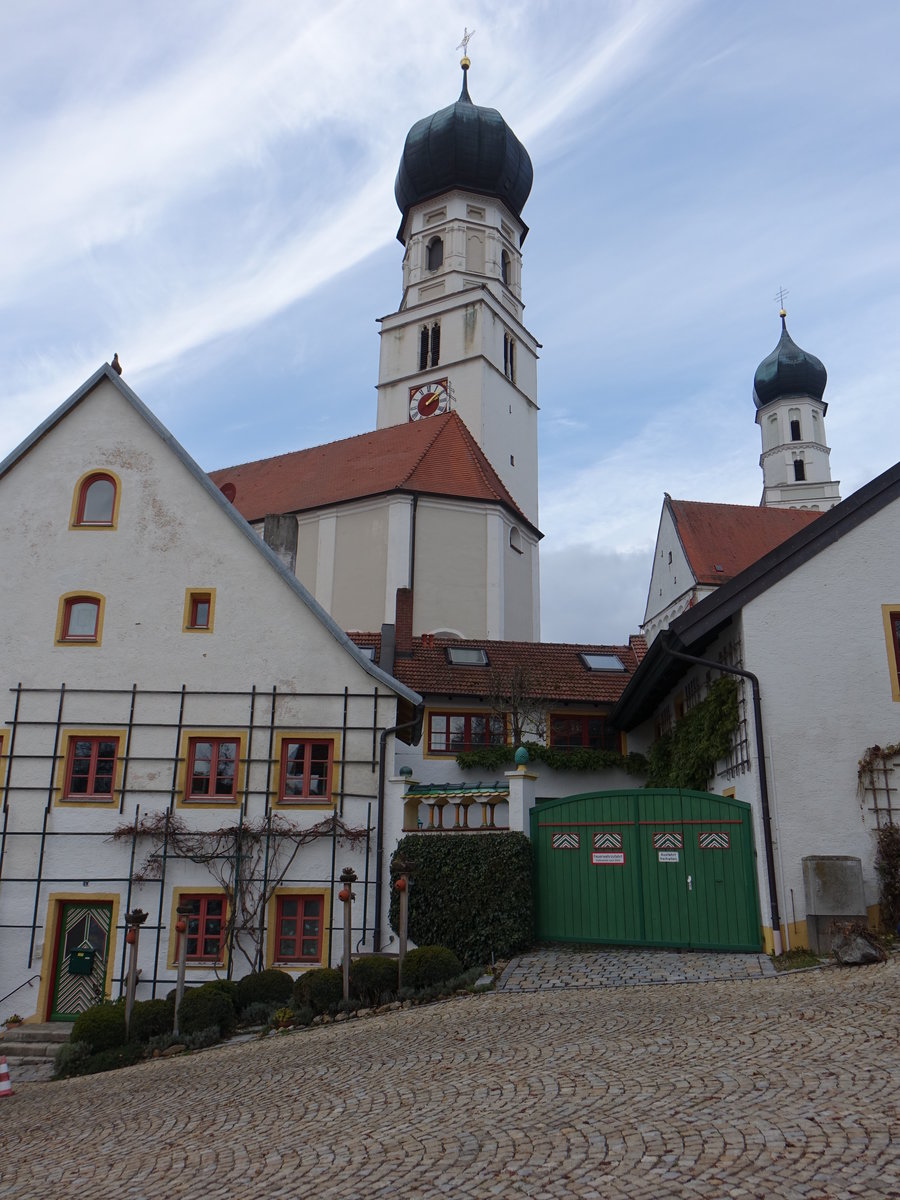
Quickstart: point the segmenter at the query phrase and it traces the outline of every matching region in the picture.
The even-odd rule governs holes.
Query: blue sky
[[[0,306],[0,451],[7,452],[116,350],[130,384],[208,470],[373,429],[378,348],[376,319],[399,303],[401,257],[392,187],[405,134],[415,120],[457,98],[462,27],[472,28],[470,89],[474,102],[499,108],[531,153],[535,169],[523,279],[527,323],[544,347],[540,366],[543,635],[546,640],[620,641],[640,625],[662,495],[757,504],[762,481],[751,391],[753,371],[779,338],[777,288],[786,287],[791,336],[823,360],[829,372],[827,434],[844,497],[897,459],[900,442],[900,240],[897,233],[900,186],[900,6],[889,0],[851,6],[825,0],[586,2],[363,0],[317,5],[301,0],[52,3],[39,1],[0,9],[5,62],[0,85]]]

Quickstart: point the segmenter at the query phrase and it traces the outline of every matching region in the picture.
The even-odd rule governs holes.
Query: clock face
[[[416,420],[448,411],[449,407],[449,386],[447,378],[433,381],[409,389],[409,415],[411,420]]]

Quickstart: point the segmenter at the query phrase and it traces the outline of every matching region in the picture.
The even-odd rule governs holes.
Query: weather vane
[[[781,312],[784,316],[784,299],[790,292],[782,287],[779,287],[778,291],[773,298],[779,302]]]
[[[464,57],[468,58],[468,43],[474,35],[476,31],[468,31],[467,27],[464,26],[464,34],[460,43],[457,47],[457,49],[462,49]]]

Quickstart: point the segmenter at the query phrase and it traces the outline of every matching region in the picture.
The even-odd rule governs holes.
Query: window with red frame
[[[186,798],[200,800],[215,799],[234,800],[236,796],[236,782],[240,740],[232,738],[191,739],[189,744]]]
[[[434,753],[457,753],[487,746],[507,744],[505,717],[487,713],[461,712],[445,713],[431,712],[429,716],[429,752]]]
[[[222,894],[181,897],[181,904],[190,907],[192,911],[186,917],[186,959],[197,962],[222,962],[226,920],[226,899]]]
[[[83,481],[79,493],[75,523],[80,526],[111,526],[114,518],[116,493],[116,484],[113,478],[107,474],[98,473],[90,476]]]
[[[114,785],[118,753],[118,739],[99,737],[71,737],[68,742],[64,792],[64,799],[91,799],[111,801],[114,795]]]
[[[86,597],[70,597],[65,600],[61,636],[61,641],[72,642],[93,642],[98,641],[100,603],[97,599]]]
[[[291,739],[282,740],[279,799],[287,802],[330,797],[333,742],[329,740]]]
[[[211,598],[209,594],[198,594],[191,595],[189,621],[189,629],[208,629],[210,624]]]
[[[275,962],[321,962],[325,904],[323,895],[307,896],[282,895],[277,898],[276,919]]]
[[[595,714],[567,715],[552,715],[550,719],[550,746],[560,748],[584,748],[619,751],[620,746],[618,733],[608,725],[605,716]]]

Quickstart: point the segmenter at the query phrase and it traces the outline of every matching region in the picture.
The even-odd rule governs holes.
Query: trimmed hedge
[[[236,1012],[228,994],[217,985],[219,981],[214,981],[185,991],[179,1010],[179,1032],[187,1035],[196,1033],[218,1025],[221,1037],[226,1038],[233,1034],[237,1021]]]
[[[313,968],[297,978],[293,991],[293,1003],[296,1008],[309,1007],[317,1014],[324,1013],[337,1006],[343,1000],[343,976],[341,971],[334,968]]]
[[[419,947],[407,953],[403,961],[402,970],[402,983],[404,987],[417,990],[442,984],[449,980],[458,978],[462,973],[462,966],[456,954],[445,946],[431,945]]]
[[[391,865],[392,882],[398,876],[393,864],[398,859],[413,865],[409,895],[409,937],[419,945],[441,945],[452,949],[466,968],[491,962],[491,956],[503,959],[527,947],[533,940],[533,863],[531,843],[523,832],[500,832],[491,834],[408,835],[399,842]],[[399,899],[392,887],[390,914],[391,928],[398,930]]]
[[[398,960],[384,955],[373,954],[351,961],[350,967],[350,985],[352,993],[366,1006],[379,1005],[385,995],[395,996],[398,990]]]
[[[124,1046],[127,1040],[125,1025],[125,1008],[124,999],[115,1003],[102,1003],[91,1007],[76,1016],[70,1039],[72,1043],[80,1042],[88,1045],[92,1054]]]
[[[174,1000],[152,999],[141,1001],[136,1001],[133,1006],[129,1028],[129,1041],[145,1044],[152,1038],[172,1032],[175,1008]]]
[[[292,977],[285,971],[275,968],[271,968],[249,974],[237,980],[236,989],[235,1006],[240,1013],[252,1004],[257,1003],[284,1005],[290,1001],[294,984]]]

